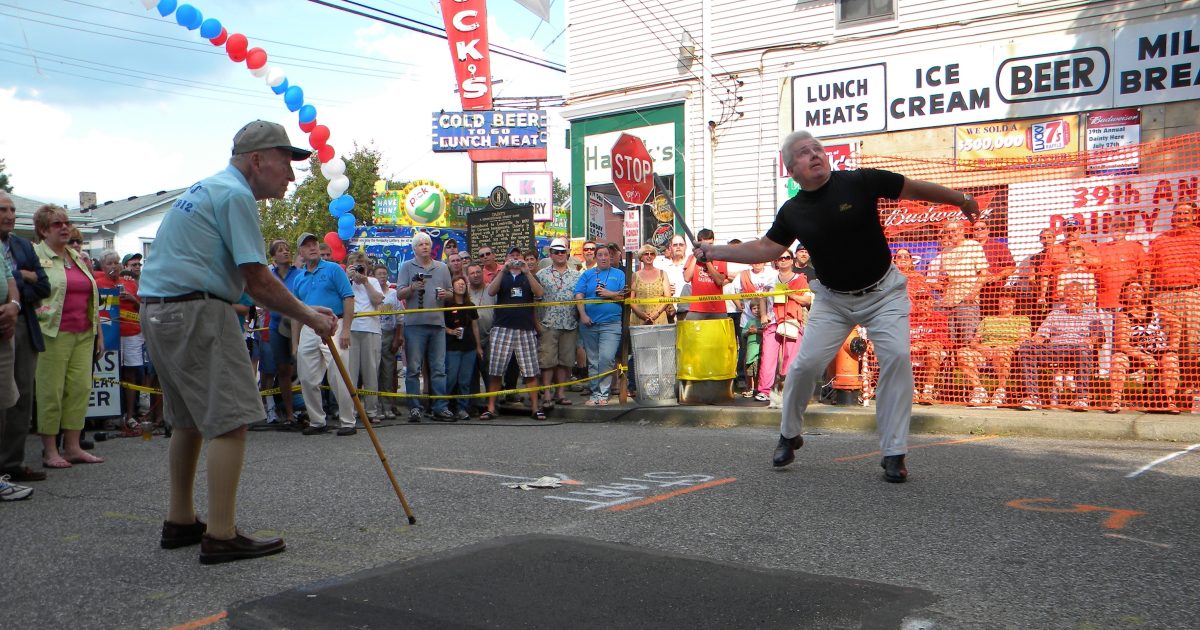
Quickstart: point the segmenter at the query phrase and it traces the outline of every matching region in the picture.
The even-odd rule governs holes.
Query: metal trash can
[[[677,404],[676,393],[676,328],[674,324],[654,325],[634,326],[629,328],[634,371],[633,377],[636,384],[636,394],[635,399],[640,406],[673,406]]]

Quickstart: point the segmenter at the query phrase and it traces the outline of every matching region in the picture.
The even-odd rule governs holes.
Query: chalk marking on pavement
[[[1108,529],[1123,529],[1130,520],[1139,516],[1144,516],[1148,514],[1140,511],[1083,504],[1073,504],[1071,508],[1051,507],[1043,504],[1053,503],[1057,500],[1050,498],[1028,498],[1009,501],[1004,505],[1014,508],[1029,511],[1051,513],[1081,513],[1106,512],[1111,515],[1101,524]]]
[[[737,478],[724,478],[703,483],[696,485],[649,497],[640,500],[624,503],[607,508],[607,510],[612,512],[629,510],[660,502],[674,497],[693,492],[730,483],[735,482]]]
[[[1000,436],[994,435],[986,435],[954,440],[915,445],[909,447],[910,450],[935,446],[953,445],[967,443],[984,441],[998,438]],[[853,461],[882,455],[881,451],[873,451],[873,452],[857,455],[835,458],[833,462],[840,462]]]
[[[1130,473],[1125,476],[1127,478],[1134,478],[1150,470],[1159,464],[1164,463],[1173,459],[1189,453],[1200,448],[1200,444],[1194,444],[1185,449],[1157,459],[1135,471]]]
[[[1113,533],[1106,533],[1102,536],[1118,539],[1142,543],[1165,549],[1170,549],[1171,545],[1169,544],[1161,543]]]
[[[487,471],[443,468],[427,467],[418,467],[419,470],[467,474],[496,477],[518,480],[531,481],[538,479],[537,477],[506,475]],[[583,485],[583,482],[567,478],[560,473],[555,475],[560,478],[562,485]]]
[[[229,616],[226,610],[219,613],[202,618],[193,620],[173,627],[169,630],[196,630],[210,625],[225,619]]]

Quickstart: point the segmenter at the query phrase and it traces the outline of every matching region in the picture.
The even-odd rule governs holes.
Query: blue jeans
[[[420,377],[423,366],[428,358],[429,376],[433,395],[446,395],[446,337],[444,327],[433,325],[405,325],[404,330],[407,375],[405,380],[406,394],[420,394]],[[448,402],[444,399],[434,399],[432,404],[434,413],[448,409]],[[419,409],[421,405],[421,398],[408,398],[410,409]]]
[[[475,372],[477,353],[473,351],[448,351],[446,355],[447,375],[447,395],[463,395],[471,393],[471,385]],[[463,411],[468,410],[470,399],[461,399],[456,401],[456,410]]]
[[[613,369],[620,348],[621,336],[621,321],[612,321],[589,326],[579,325],[580,337],[583,343],[588,363],[588,376],[593,377]],[[610,394],[612,380],[611,376],[593,381],[592,390],[592,399],[607,398]]]

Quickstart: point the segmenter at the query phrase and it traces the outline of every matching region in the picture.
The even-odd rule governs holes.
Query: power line
[[[308,0],[309,2],[369,19],[426,35],[445,39],[449,38],[441,28],[431,32],[406,24],[398,22],[382,17],[366,13],[344,6],[336,5],[324,0]],[[553,70],[559,72],[567,72],[564,67],[498,46],[489,45],[489,49],[494,49],[495,54],[512,58],[521,61]],[[382,10],[372,8],[371,10],[377,11],[386,15],[395,15]],[[425,25],[430,28],[437,28],[430,25]]]

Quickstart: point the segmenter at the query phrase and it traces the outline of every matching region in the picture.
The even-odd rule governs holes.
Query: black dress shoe
[[[193,524],[183,525],[172,523],[167,521],[163,522],[160,545],[164,549],[174,549],[201,543],[202,537],[206,530],[206,524],[197,518]]]
[[[40,471],[36,471],[25,465],[20,468],[2,473],[9,475],[10,481],[20,483],[35,481],[43,481],[47,479],[46,473]]]
[[[309,425],[302,430],[302,435],[307,436],[322,434],[327,433],[328,429],[328,425],[314,426]]]
[[[337,436],[351,436],[356,435],[357,431],[355,427],[342,427],[337,430],[336,433]]]
[[[93,450],[95,445],[93,441],[85,438],[80,438],[80,445],[81,449],[86,450]]]
[[[262,539],[256,538],[237,532],[234,538],[226,540],[215,539],[205,535],[201,539],[200,563],[208,565],[267,556],[282,552],[286,549],[284,541],[277,537]]]
[[[886,481],[894,483],[902,483],[906,481],[908,473],[905,464],[905,455],[894,455],[892,456],[885,456],[881,461],[881,466],[884,470],[884,477]]]
[[[783,467],[793,462],[795,458],[795,450],[803,446],[803,440],[802,436],[798,435],[792,438],[787,438],[781,435],[773,456],[772,464],[776,467]]]

